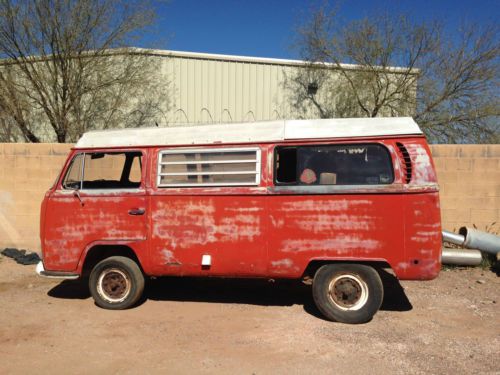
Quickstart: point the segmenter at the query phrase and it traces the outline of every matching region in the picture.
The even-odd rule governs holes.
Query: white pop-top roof
[[[194,145],[271,142],[302,139],[348,138],[359,137],[405,135],[421,135],[422,131],[413,119],[409,117],[401,117],[397,118],[360,118],[338,119],[294,120],[264,121],[260,122],[207,125],[122,129],[85,132],[74,148],[120,147],[137,146],[172,145]]]

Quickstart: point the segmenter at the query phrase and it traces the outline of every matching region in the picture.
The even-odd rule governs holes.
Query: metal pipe
[[[464,236],[465,238],[463,245],[468,248],[472,248],[476,249],[493,254],[497,254],[500,250],[500,237],[493,234],[480,231],[472,228],[462,227],[459,231],[460,235]]]
[[[480,264],[482,260],[481,252],[477,250],[459,249],[443,248],[441,262],[448,265],[472,266],[476,266]]]
[[[463,246],[465,239],[466,238],[462,235],[451,232],[446,231],[442,231],[442,241],[445,242],[451,243],[459,246]]]

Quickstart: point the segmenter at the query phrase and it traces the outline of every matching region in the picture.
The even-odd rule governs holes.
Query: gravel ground
[[[382,309],[371,322],[361,325],[346,325],[323,320],[314,306],[309,287],[297,282],[247,280],[168,278],[153,280],[149,283],[146,298],[138,307],[124,311],[106,311],[95,306],[85,286],[77,282],[62,282],[39,278],[34,273],[34,266],[21,266],[6,258],[0,258],[0,374],[46,373],[55,374],[119,373],[123,374],[150,373],[285,374],[319,373],[382,374],[500,374],[500,278],[492,271],[477,269],[458,269],[443,271],[437,280],[425,282],[398,282],[389,274],[385,275],[386,296]]]

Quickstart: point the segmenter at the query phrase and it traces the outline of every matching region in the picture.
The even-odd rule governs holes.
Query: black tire
[[[126,309],[133,306],[140,298],[143,292],[145,283],[144,276],[137,263],[129,258],[118,256],[114,256],[105,259],[98,263],[92,270],[89,281],[89,286],[90,292],[97,305],[106,309],[117,310]]]
[[[364,323],[370,321],[382,304],[383,296],[383,285],[380,277],[376,270],[369,266],[357,264],[338,263],[325,265],[319,268],[316,273],[313,282],[313,297],[316,305],[323,315],[330,320],[344,323],[355,324]]]

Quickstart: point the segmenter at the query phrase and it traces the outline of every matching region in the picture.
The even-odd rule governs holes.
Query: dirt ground
[[[382,309],[371,322],[361,325],[346,325],[323,320],[313,304],[309,286],[294,282],[270,282],[262,280],[175,279],[171,278],[152,280],[148,286],[146,298],[140,306],[126,311],[106,311],[95,306],[84,285],[74,282],[42,279],[35,275],[33,266],[22,266],[7,258],[0,258],[0,374],[46,373],[57,374],[118,373],[123,374],[152,373],[283,374],[323,373],[356,374],[500,374],[500,278],[490,270],[472,269],[443,271],[438,279],[428,282],[398,282],[389,274],[385,275],[386,296]]]

